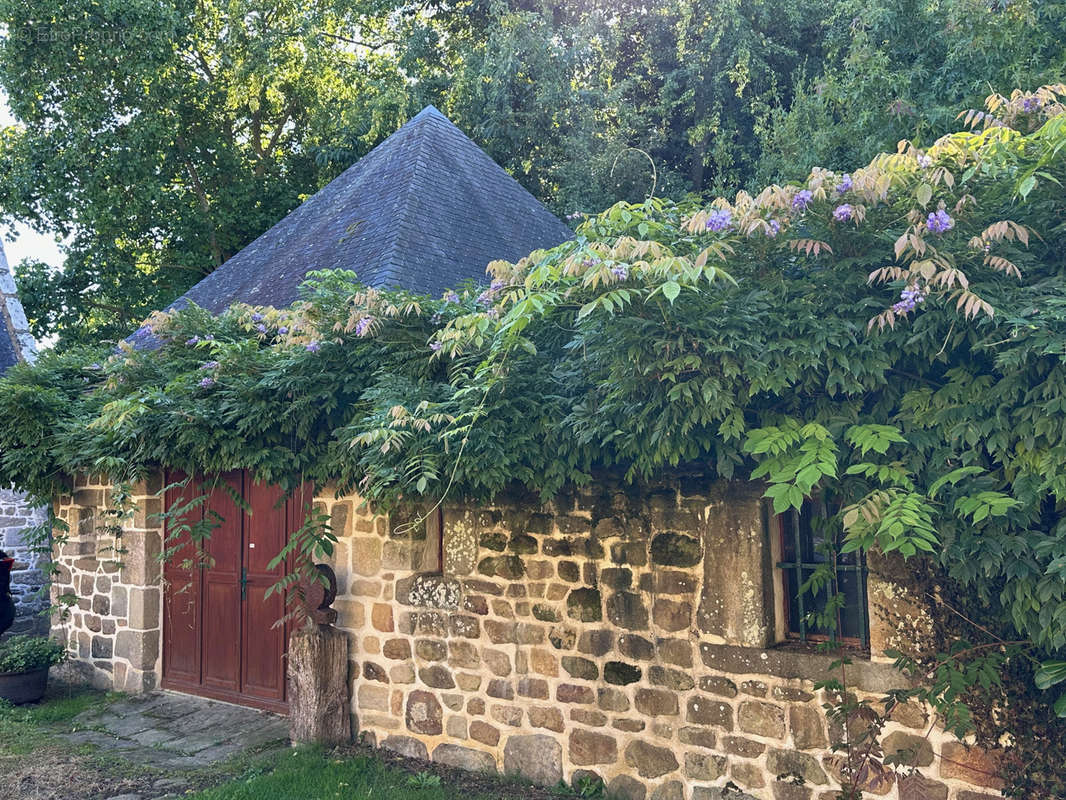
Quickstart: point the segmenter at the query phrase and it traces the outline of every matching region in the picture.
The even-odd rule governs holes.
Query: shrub
[[[20,635],[12,637],[0,644],[0,673],[12,673],[27,672],[53,666],[63,661],[66,655],[66,649],[57,642],[47,638]]]

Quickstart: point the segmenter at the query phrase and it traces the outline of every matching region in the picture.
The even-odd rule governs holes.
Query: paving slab
[[[87,712],[75,720],[75,731],[65,736],[72,743],[91,745],[137,763],[162,769],[196,769],[210,766],[240,753],[275,746],[288,746],[288,719],[281,716],[208,699],[168,692],[157,692],[145,696],[125,698],[110,705],[106,709]]]

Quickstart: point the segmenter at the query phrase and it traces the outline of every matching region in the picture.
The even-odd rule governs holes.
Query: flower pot
[[[14,672],[0,673],[0,697],[16,705],[39,701],[42,698],[46,690],[49,666],[24,672]]]

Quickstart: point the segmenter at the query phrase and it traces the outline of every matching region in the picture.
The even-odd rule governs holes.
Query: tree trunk
[[[349,644],[347,636],[337,629],[322,625],[311,625],[293,633],[290,639],[288,653],[288,674],[290,735],[293,743],[315,743],[329,746],[349,743],[351,739],[351,706],[348,687],[348,666]]]

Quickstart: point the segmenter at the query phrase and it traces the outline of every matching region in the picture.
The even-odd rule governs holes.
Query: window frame
[[[774,583],[778,596],[776,621],[777,639],[783,643],[820,643],[835,641],[848,647],[864,651],[870,648],[870,619],[868,582],[869,570],[864,553],[857,550],[855,564],[840,564],[833,550],[834,575],[831,592],[835,595],[839,590],[838,576],[843,572],[853,572],[858,578],[859,605],[861,614],[858,637],[837,635],[834,639],[827,634],[807,632],[805,601],[809,602],[812,595],[795,591],[800,618],[797,622],[798,633],[792,629],[791,590],[802,585],[804,571],[820,568],[826,562],[804,561],[803,534],[800,523],[802,510],[790,509],[783,513],[773,515],[778,535],[771,538],[774,568]],[[829,518],[827,505],[822,497],[804,500],[804,505],[811,507],[811,518]],[[785,560],[786,542],[789,536],[793,537],[794,560]],[[844,608],[837,611],[837,631],[841,631]],[[811,545],[814,546],[813,531]]]

